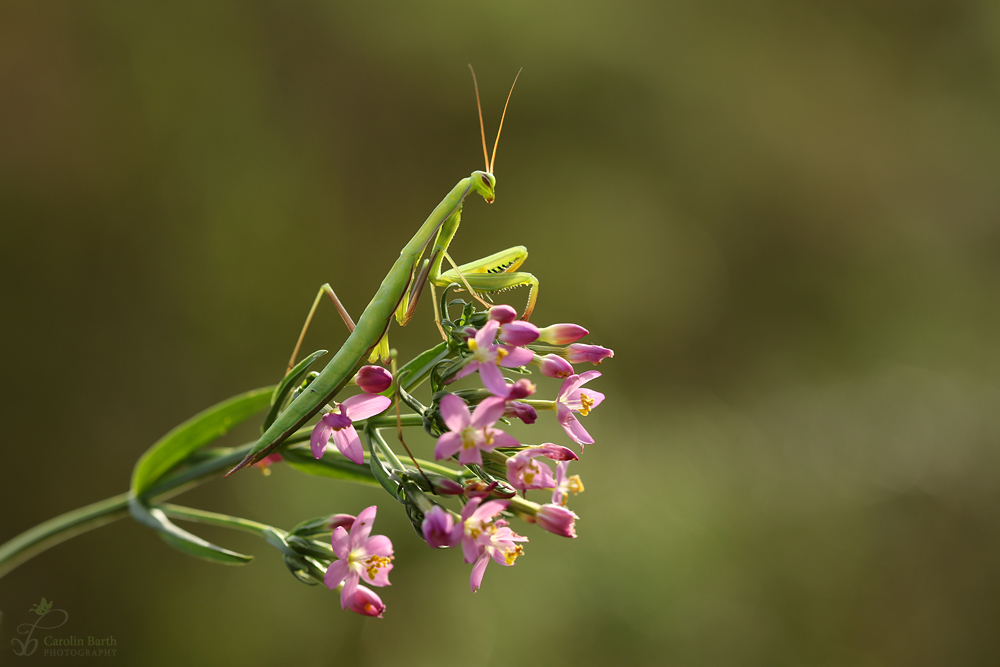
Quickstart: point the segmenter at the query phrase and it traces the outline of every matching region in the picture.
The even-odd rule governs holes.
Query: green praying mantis
[[[537,299],[538,281],[531,273],[517,271],[528,256],[525,246],[516,246],[457,267],[446,251],[459,228],[464,200],[472,192],[478,193],[488,203],[494,203],[496,181],[493,168],[503,122],[514,84],[507,98],[491,157],[487,151],[477,80],[470,64],[475,88],[486,170],[477,170],[459,181],[435,208],[403,249],[355,326],[327,286],[321,289],[313,309],[324,291],[332,297],[351,332],[345,343],[322,371],[265,431],[254,447],[228,475],[264,458],[336,396],[355,374],[366,358],[388,358],[388,328],[394,316],[403,327],[412,316],[424,284],[445,288],[453,284],[463,285],[477,299],[477,293],[491,294],[523,286],[529,286],[529,294],[523,317],[529,319]],[[442,271],[445,258],[453,268]],[[289,365],[293,365],[298,346]]]

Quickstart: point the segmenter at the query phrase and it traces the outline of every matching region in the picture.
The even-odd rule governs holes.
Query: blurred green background
[[[4,647],[42,595],[72,615],[66,632],[116,637],[119,664],[355,664],[986,665],[1000,662],[1000,306],[1000,4],[960,0],[639,2],[371,3],[265,2],[5,3],[0,28],[0,293],[3,309],[0,541],[64,511],[124,491],[135,459],[167,429],[213,402],[278,379],[316,288],[328,280],[357,316],[406,240],[457,180],[483,165],[468,61],[476,66],[491,138],[513,75],[523,66],[497,157],[497,202],[470,201],[451,255],[464,262],[517,243],[531,249],[526,267],[542,280],[536,322],[579,321],[616,353],[597,386],[610,397],[585,423],[597,439],[576,467],[588,490],[570,503],[582,517],[575,542],[527,527],[527,553],[514,568],[489,567],[482,590],[473,596],[460,553],[429,551],[381,491],[304,477],[280,466],[266,479],[255,470],[198,489],[178,501],[286,526],[308,517],[380,503],[376,531],[393,537],[397,559],[381,622],[341,612],[337,595],[295,583],[273,549],[252,537],[198,527],[207,538],[259,557],[246,568],[225,568],[184,557],[131,520],[113,524],[52,549],[0,580],[0,642]],[[337,347],[345,334],[332,308],[323,308],[305,347]],[[425,303],[414,323],[391,340],[406,353],[437,337]],[[530,436],[566,440],[548,418]],[[0,647],[2,665],[44,660],[17,657]]]

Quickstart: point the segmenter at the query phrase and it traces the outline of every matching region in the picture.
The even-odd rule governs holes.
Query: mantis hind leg
[[[286,374],[293,368],[300,348],[315,312],[323,295],[327,294],[333,302],[349,331],[353,332],[355,328],[355,324],[330,285],[327,283],[321,286],[309,311],[290,359],[286,370]]]
[[[527,249],[523,246],[516,246],[493,254],[485,258],[465,264],[445,272],[436,277],[430,277],[433,283],[440,286],[445,286],[452,283],[462,284],[463,277],[471,288],[481,294],[495,294],[527,285],[529,289],[528,299],[522,318],[526,320],[530,318],[536,301],[539,284],[537,278],[529,273],[516,271],[528,257]]]

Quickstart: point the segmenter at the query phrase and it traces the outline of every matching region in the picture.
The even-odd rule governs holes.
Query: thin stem
[[[275,528],[248,519],[167,503],[157,505],[167,516],[199,523],[219,526],[248,532],[262,537],[266,529],[270,528],[278,532],[283,532]]]

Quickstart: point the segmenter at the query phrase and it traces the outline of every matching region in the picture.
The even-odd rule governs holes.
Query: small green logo
[[[44,616],[51,608],[53,603],[52,601],[48,601],[43,597],[40,602],[30,609],[29,611],[33,612],[40,616]]]

